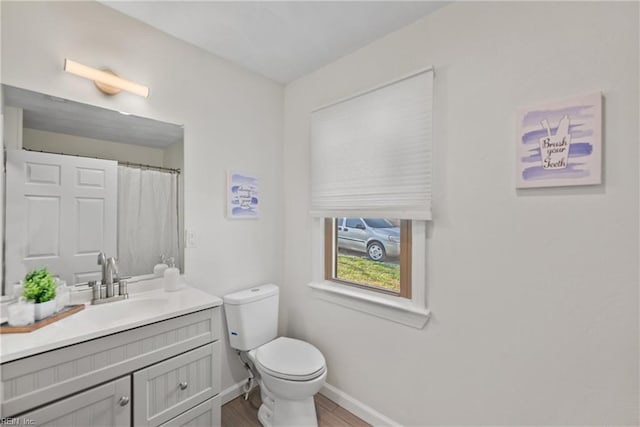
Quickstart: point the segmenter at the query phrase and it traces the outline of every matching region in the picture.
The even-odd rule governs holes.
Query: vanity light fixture
[[[134,82],[121,78],[114,73],[108,70],[101,70],[90,67],[65,58],[64,71],[86,78],[93,81],[100,91],[108,95],[114,95],[124,90],[146,98],[149,94],[149,88]]]

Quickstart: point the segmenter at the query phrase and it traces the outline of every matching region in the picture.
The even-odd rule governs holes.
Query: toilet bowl
[[[265,427],[296,426],[294,427],[317,426],[317,419],[313,397],[324,385],[328,373],[324,357],[316,347],[302,340],[277,336],[278,288],[274,285],[264,285],[224,296],[225,309],[230,343],[232,347],[247,355],[256,372],[261,389],[262,404],[258,413],[259,420]]]
[[[316,426],[317,422],[313,397],[325,383],[327,372],[324,358],[319,350],[307,342],[285,337],[281,337],[247,353],[258,372],[263,404],[259,412],[259,419],[264,426]]]

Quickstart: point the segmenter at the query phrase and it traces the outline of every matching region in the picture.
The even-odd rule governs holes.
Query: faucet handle
[[[104,252],[99,252],[97,259],[97,264],[100,265],[106,265],[107,260],[106,255]]]
[[[101,284],[100,284],[96,281],[90,281],[89,280],[88,285],[92,290],[92,295],[93,301],[96,301],[101,299]]]
[[[113,280],[116,282],[119,274],[117,259],[113,257],[109,257],[107,260],[107,264],[111,271]]]

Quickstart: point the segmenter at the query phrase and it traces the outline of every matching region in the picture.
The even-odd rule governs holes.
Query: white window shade
[[[311,215],[318,217],[360,216],[431,220],[431,155],[433,71],[429,69],[314,111],[311,117]]]

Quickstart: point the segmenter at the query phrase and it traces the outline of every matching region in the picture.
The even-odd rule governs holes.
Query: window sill
[[[418,306],[410,300],[397,297],[389,297],[371,292],[327,281],[313,282],[308,285],[312,289],[314,294],[317,298],[349,308],[389,320],[418,329],[422,329],[426,324],[430,316],[430,310]]]

